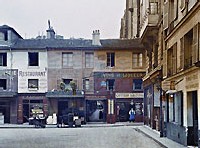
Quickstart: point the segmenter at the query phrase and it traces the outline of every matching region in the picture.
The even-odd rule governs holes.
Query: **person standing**
[[[130,122],[134,122],[135,120],[135,112],[132,107],[131,110],[129,112],[129,120]]]

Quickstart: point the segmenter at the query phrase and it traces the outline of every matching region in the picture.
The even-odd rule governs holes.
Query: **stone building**
[[[145,71],[144,62],[145,60],[144,49],[139,39],[130,40],[126,39],[110,39],[100,40],[100,33],[98,29],[92,32],[92,40],[78,39],[56,39],[54,31],[49,22],[49,27],[47,30],[47,38],[24,39],[12,28],[8,26],[1,26],[0,30],[2,30],[1,37],[1,49],[0,53],[1,61],[1,89],[0,93],[1,99],[0,111],[5,117],[5,123],[21,123],[28,122],[28,118],[32,116],[31,110],[36,106],[42,109],[46,116],[57,114],[58,118],[64,114],[71,113],[79,115],[83,122],[100,121],[113,123],[117,121],[128,121],[128,112],[130,108],[135,108],[136,112],[136,121],[140,122],[143,121],[143,101],[142,78]],[[11,38],[15,42],[10,42]]]
[[[200,4],[198,0],[179,0],[175,1],[165,0],[161,1],[155,0],[139,0],[139,14],[140,18],[139,23],[139,36],[146,50],[146,74],[143,78],[144,96],[144,123],[155,129],[160,131],[160,137],[165,136],[182,144],[195,146],[199,145],[199,128],[200,124],[199,119],[200,112],[199,111],[199,100],[198,102],[199,94],[199,45],[199,20]],[[126,27],[124,24],[122,27]],[[129,35],[123,35],[127,37]]]
[[[200,74],[199,63],[200,37],[199,39],[200,33],[199,31],[200,27],[200,17],[199,19],[200,11],[200,2],[197,0],[186,1],[184,0],[179,0],[177,1],[170,1],[164,3],[163,22],[163,34],[165,41],[163,56],[163,81],[162,83],[163,91],[165,91],[166,107],[165,113],[166,136],[176,141],[185,145],[200,145],[199,136],[200,138],[200,112],[199,108],[200,88],[199,84],[200,80],[199,78]]]

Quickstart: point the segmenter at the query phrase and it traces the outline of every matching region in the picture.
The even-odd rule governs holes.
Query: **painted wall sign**
[[[101,72],[103,73],[98,72],[100,73],[96,73],[95,72],[94,77],[101,78],[136,78],[136,77],[140,78],[145,75],[143,74],[145,73],[122,73],[124,72],[120,73],[109,73]]]
[[[144,93],[116,93],[115,96],[115,98],[144,98]]]
[[[40,77],[46,76],[46,72],[44,70],[43,72],[39,71],[32,71],[34,72],[26,71],[19,71],[19,77],[29,76],[33,76]]]

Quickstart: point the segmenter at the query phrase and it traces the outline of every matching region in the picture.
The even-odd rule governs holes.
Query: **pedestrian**
[[[135,120],[135,112],[132,107],[131,110],[129,112],[129,120],[130,122],[134,122]]]

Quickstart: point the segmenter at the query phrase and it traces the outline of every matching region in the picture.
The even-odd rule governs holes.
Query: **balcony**
[[[146,34],[156,35],[158,31],[157,24],[158,26],[159,18],[159,14],[150,14],[149,11],[146,11],[145,15],[142,20],[140,26],[140,36],[142,39],[145,35],[146,37]]]
[[[84,96],[83,92],[79,90],[76,90],[75,94],[74,95],[73,91],[62,91],[58,90],[60,91],[50,91],[46,93],[46,97],[49,98],[83,98]]]

